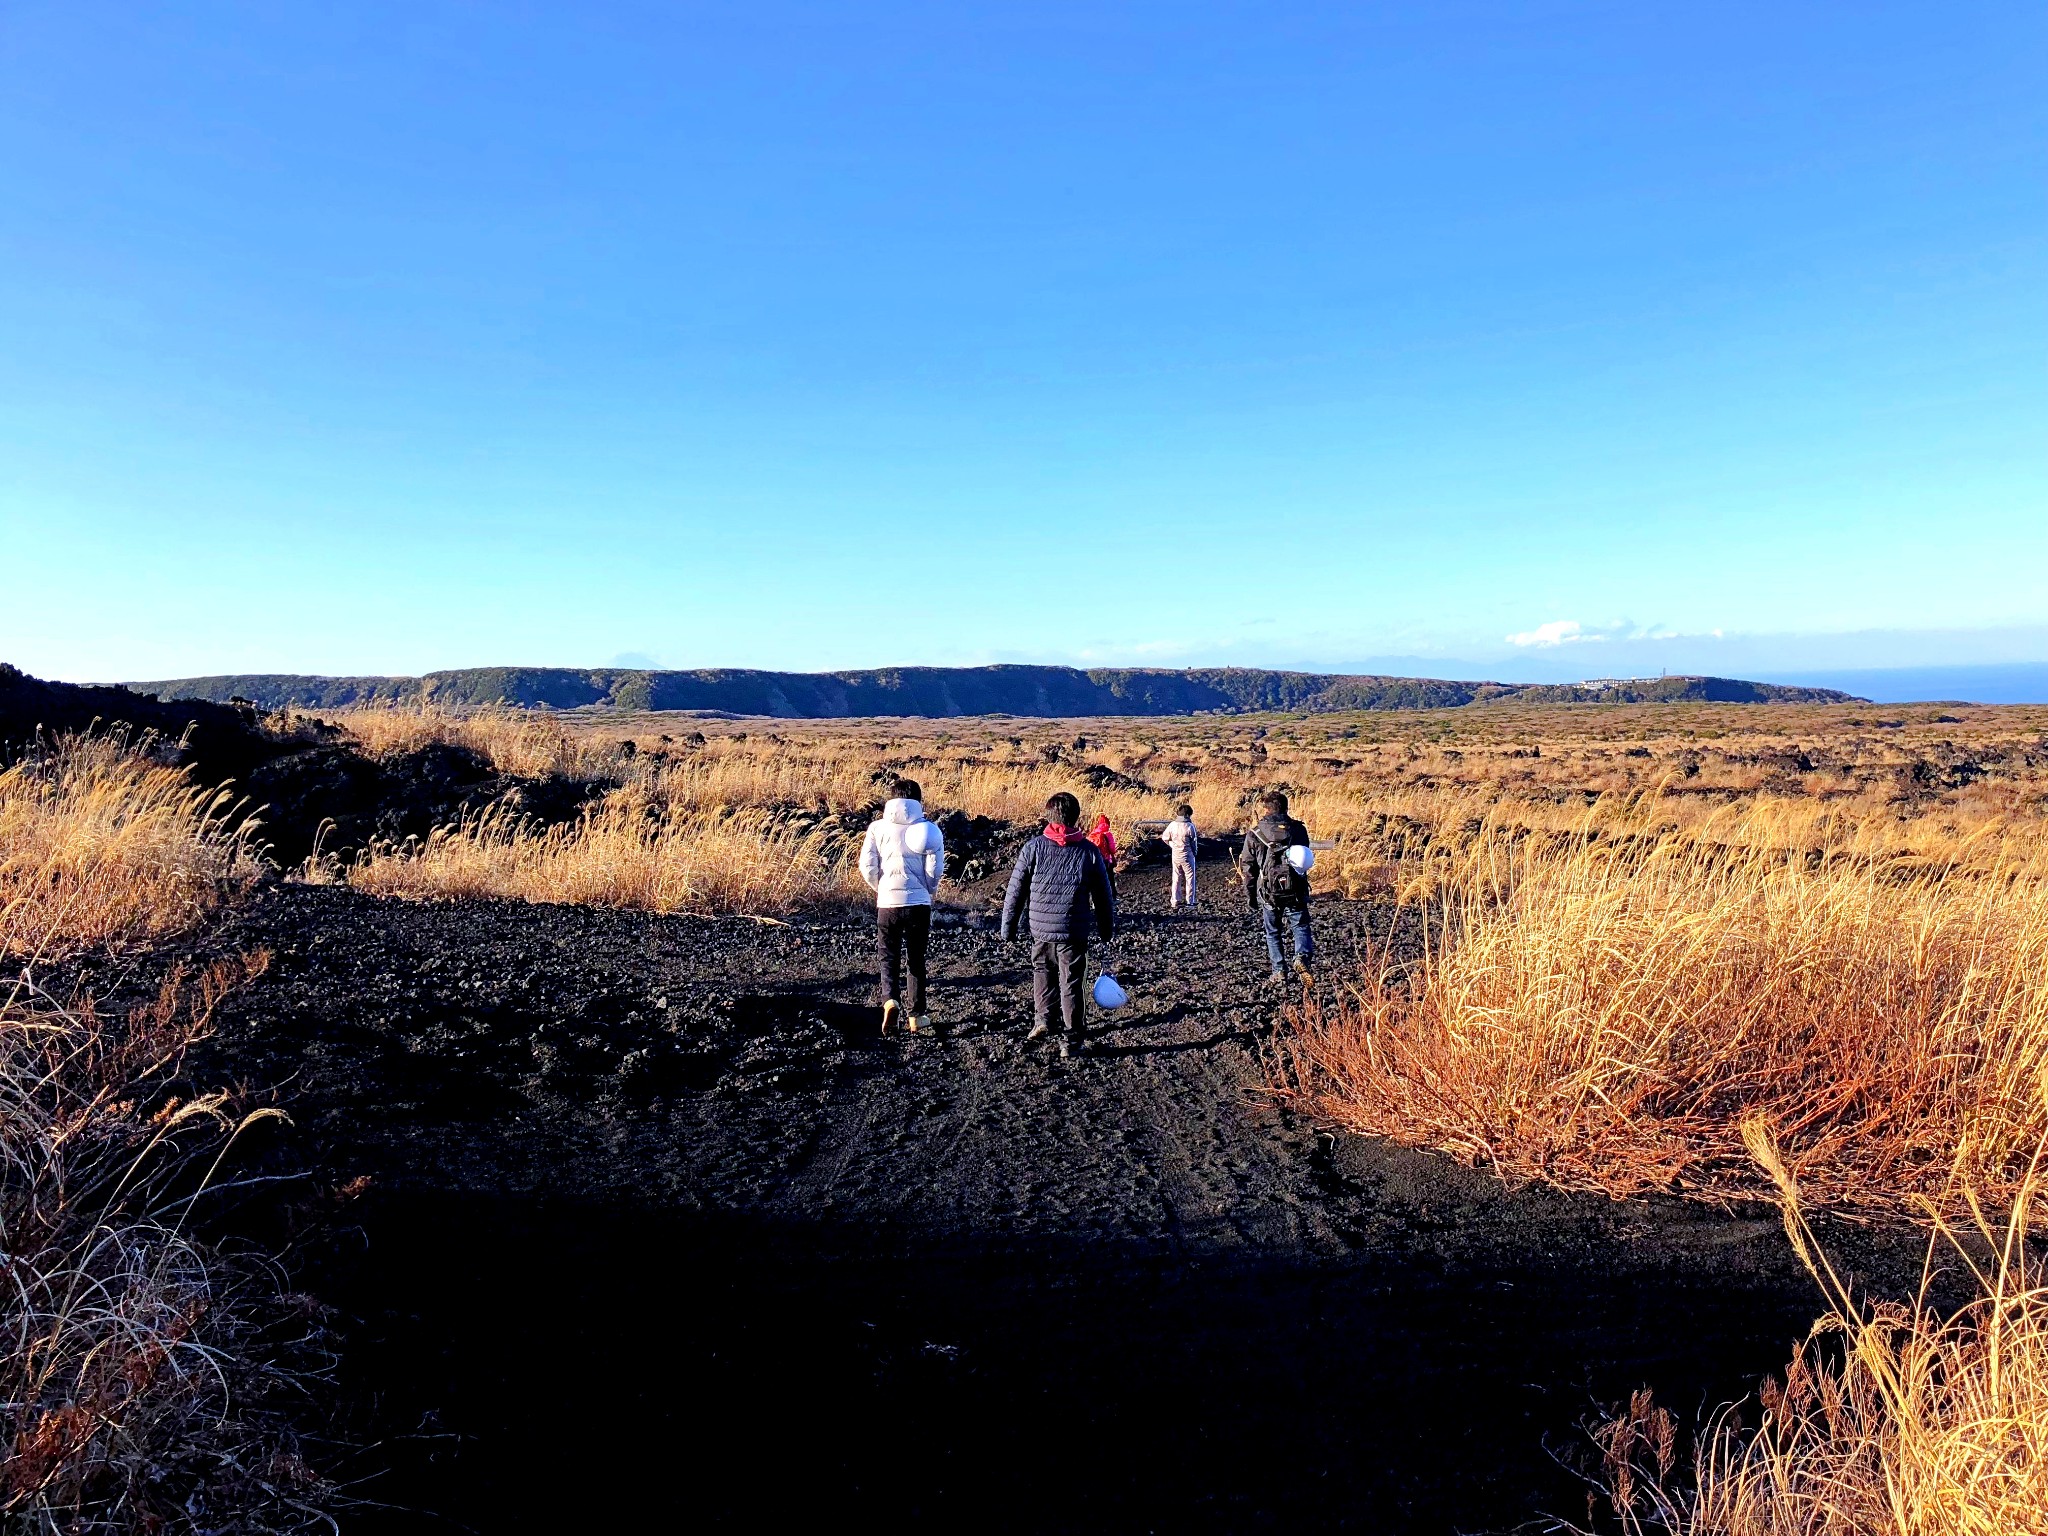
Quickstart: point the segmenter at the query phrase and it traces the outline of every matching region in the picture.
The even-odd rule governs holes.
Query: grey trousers
[[[1087,940],[1034,940],[1032,947],[1034,1022],[1051,1024],[1056,1010],[1064,1028],[1071,1033],[1080,1033],[1084,1020]]]
[[[1196,865],[1194,860],[1173,856],[1171,863],[1171,883],[1170,906],[1175,907],[1185,904],[1192,907],[1196,900]]]

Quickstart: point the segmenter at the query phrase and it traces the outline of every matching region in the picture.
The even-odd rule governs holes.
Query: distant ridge
[[[980,667],[909,667],[818,673],[724,669],[676,670],[486,667],[434,672],[420,677],[331,677],[282,674],[229,675],[127,683],[138,694],[226,703],[239,698],[264,708],[333,709],[372,704],[427,703],[456,708],[493,705],[618,711],[701,710],[790,718],[1007,715],[1043,717],[1173,715],[1201,712],[1306,712],[1447,708],[1506,701],[1613,704],[1647,702],[1820,703],[1865,702],[1836,690],[1693,676],[1608,680],[1582,684],[1528,685],[1369,675],[1320,674],[1243,668],[1152,669],[1000,665]]]

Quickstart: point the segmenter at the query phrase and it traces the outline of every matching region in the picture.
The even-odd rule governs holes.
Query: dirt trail
[[[955,1031],[946,1043],[876,1039],[866,925],[799,927],[502,904],[406,905],[320,889],[277,887],[207,936],[206,949],[271,948],[272,972],[235,1005],[196,1074],[284,1084],[299,1127],[275,1153],[333,1182],[370,1175],[353,1227],[307,1279],[353,1318],[345,1365],[356,1430],[392,1470],[369,1491],[397,1508],[356,1514],[351,1531],[766,1528],[803,1519],[887,1518],[900,1527],[1036,1530],[1505,1531],[1548,1511],[1583,1514],[1583,1493],[1545,1448],[1577,1446],[1576,1424],[1645,1381],[1682,1410],[1746,1391],[1811,1320],[1816,1299],[1769,1216],[1512,1192],[1443,1160],[1319,1132],[1267,1093],[1264,1056],[1277,1004],[1253,930],[1234,904],[1169,918],[1152,871],[1131,878],[1121,967],[1135,1000],[1088,1058],[1064,1064],[1021,1040],[1029,1015],[1024,951],[972,926],[935,935],[935,1003]],[[1382,936],[1389,908],[1331,901],[1318,904],[1319,938],[1332,965]],[[1863,1262],[1907,1262],[1873,1239]]]

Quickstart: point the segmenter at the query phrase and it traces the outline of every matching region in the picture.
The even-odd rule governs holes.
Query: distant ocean
[[[1883,704],[1950,700],[1985,704],[2048,703],[2048,663],[1945,666],[1755,673],[1757,681],[1839,689]]]

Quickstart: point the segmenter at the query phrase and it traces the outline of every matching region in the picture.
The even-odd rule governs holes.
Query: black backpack
[[[1251,834],[1265,849],[1258,877],[1259,892],[1266,905],[1277,907],[1301,903],[1307,897],[1308,879],[1288,862],[1286,852],[1291,843],[1284,832],[1281,841],[1271,841],[1255,827]]]

